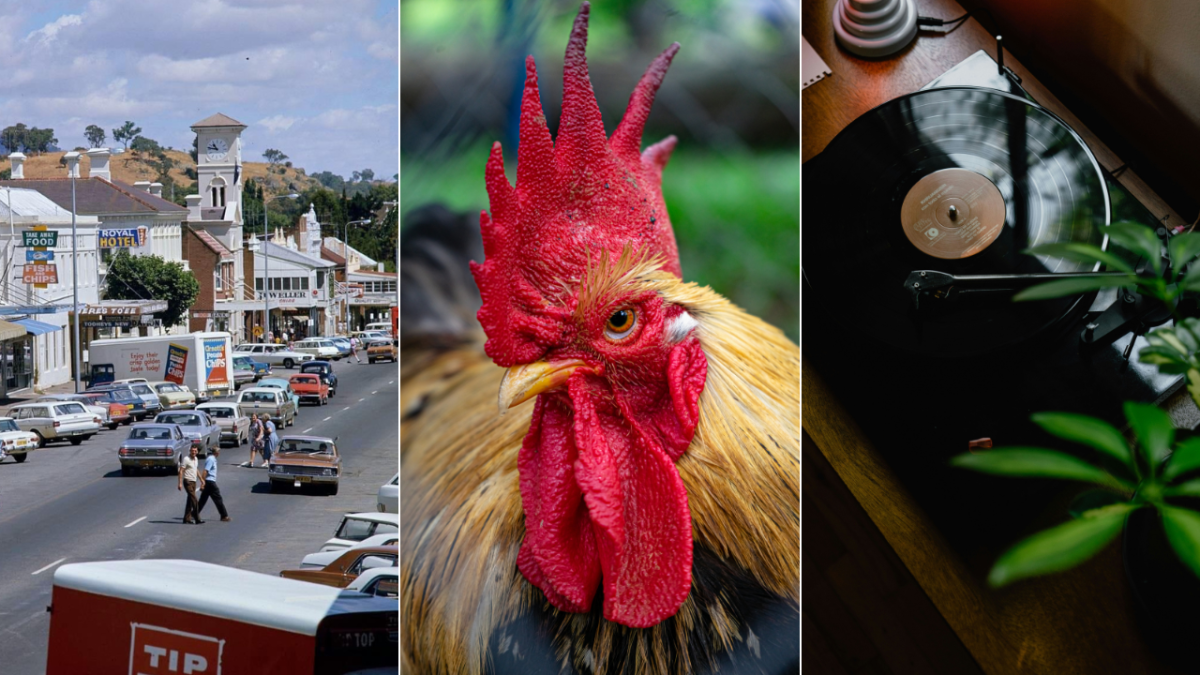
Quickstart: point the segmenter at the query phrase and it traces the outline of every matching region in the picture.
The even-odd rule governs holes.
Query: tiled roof
[[[321,255],[323,259],[333,262],[339,266],[345,265],[345,259],[340,255],[325,246],[321,246]]]
[[[289,261],[295,263],[317,268],[331,268],[336,266],[333,263],[306,255],[290,249],[286,247],[271,243],[266,243],[270,258]],[[261,249],[255,253],[261,256]]]
[[[192,230],[197,236],[206,246],[219,255],[221,260],[234,260],[234,254],[230,251],[218,240],[205,230],[194,229]]]
[[[170,213],[182,216],[188,212],[186,208],[118,181],[109,182],[99,178],[76,178],[76,199],[77,213],[81,215],[139,214]],[[0,180],[0,186],[34,189],[44,195],[62,208],[71,210],[71,180],[67,178]]]
[[[208,127],[235,127],[246,128],[246,125],[236,120],[221,113],[217,113],[192,125],[192,129]]]

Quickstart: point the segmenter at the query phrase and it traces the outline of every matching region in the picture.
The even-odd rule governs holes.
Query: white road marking
[[[329,416],[325,418],[321,421],[329,421],[331,418],[331,416]]]
[[[364,398],[361,398],[357,401],[361,402],[365,401],[365,396]]]
[[[300,433],[306,434],[312,430],[312,427],[309,428],[304,430]]]
[[[32,573],[32,575],[37,575],[47,570],[52,568],[68,559],[64,557],[51,563],[40,569]]]
[[[133,526],[147,518],[147,516],[143,516],[135,520],[124,526],[124,528],[128,528]]]
[[[394,381],[389,381],[388,385],[389,384],[390,386],[390,384],[394,384],[395,381],[393,380]]]
[[[373,395],[377,394],[377,391],[372,391],[371,394]]]

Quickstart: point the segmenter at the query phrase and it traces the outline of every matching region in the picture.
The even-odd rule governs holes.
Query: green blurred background
[[[685,279],[707,285],[798,339],[799,293],[799,7],[779,0],[598,0],[592,3],[588,48],[589,70],[609,135],[616,128],[634,86],[652,59],[673,41],[682,44],[660,91],[644,135],[644,147],[673,133],[680,141],[663,177],[663,192],[678,243]],[[504,0],[401,0],[401,216],[433,201],[474,214],[487,207],[484,167],[492,141],[502,141],[510,180],[515,177],[517,117],[526,54],[535,55],[542,100],[552,134],[556,133],[561,97],[562,58],[579,2]]]

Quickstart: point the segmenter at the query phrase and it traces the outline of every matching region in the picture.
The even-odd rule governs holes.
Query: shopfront
[[[34,336],[29,333],[26,327],[14,321],[0,320],[0,360],[3,364],[3,377],[0,383],[0,397],[6,398],[10,395],[33,386],[35,377],[34,354]]]

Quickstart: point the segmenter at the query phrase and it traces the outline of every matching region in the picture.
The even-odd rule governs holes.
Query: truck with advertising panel
[[[47,675],[113,674],[166,675],[342,675],[398,672],[398,600],[317,584],[190,560],[147,559],[71,563],[55,569],[51,599]]]
[[[230,394],[235,390],[231,334],[224,332],[201,332],[192,334],[93,340],[88,347],[89,379],[90,386],[128,378],[143,378],[152,382],[170,382],[185,385],[195,394],[198,402]]]

